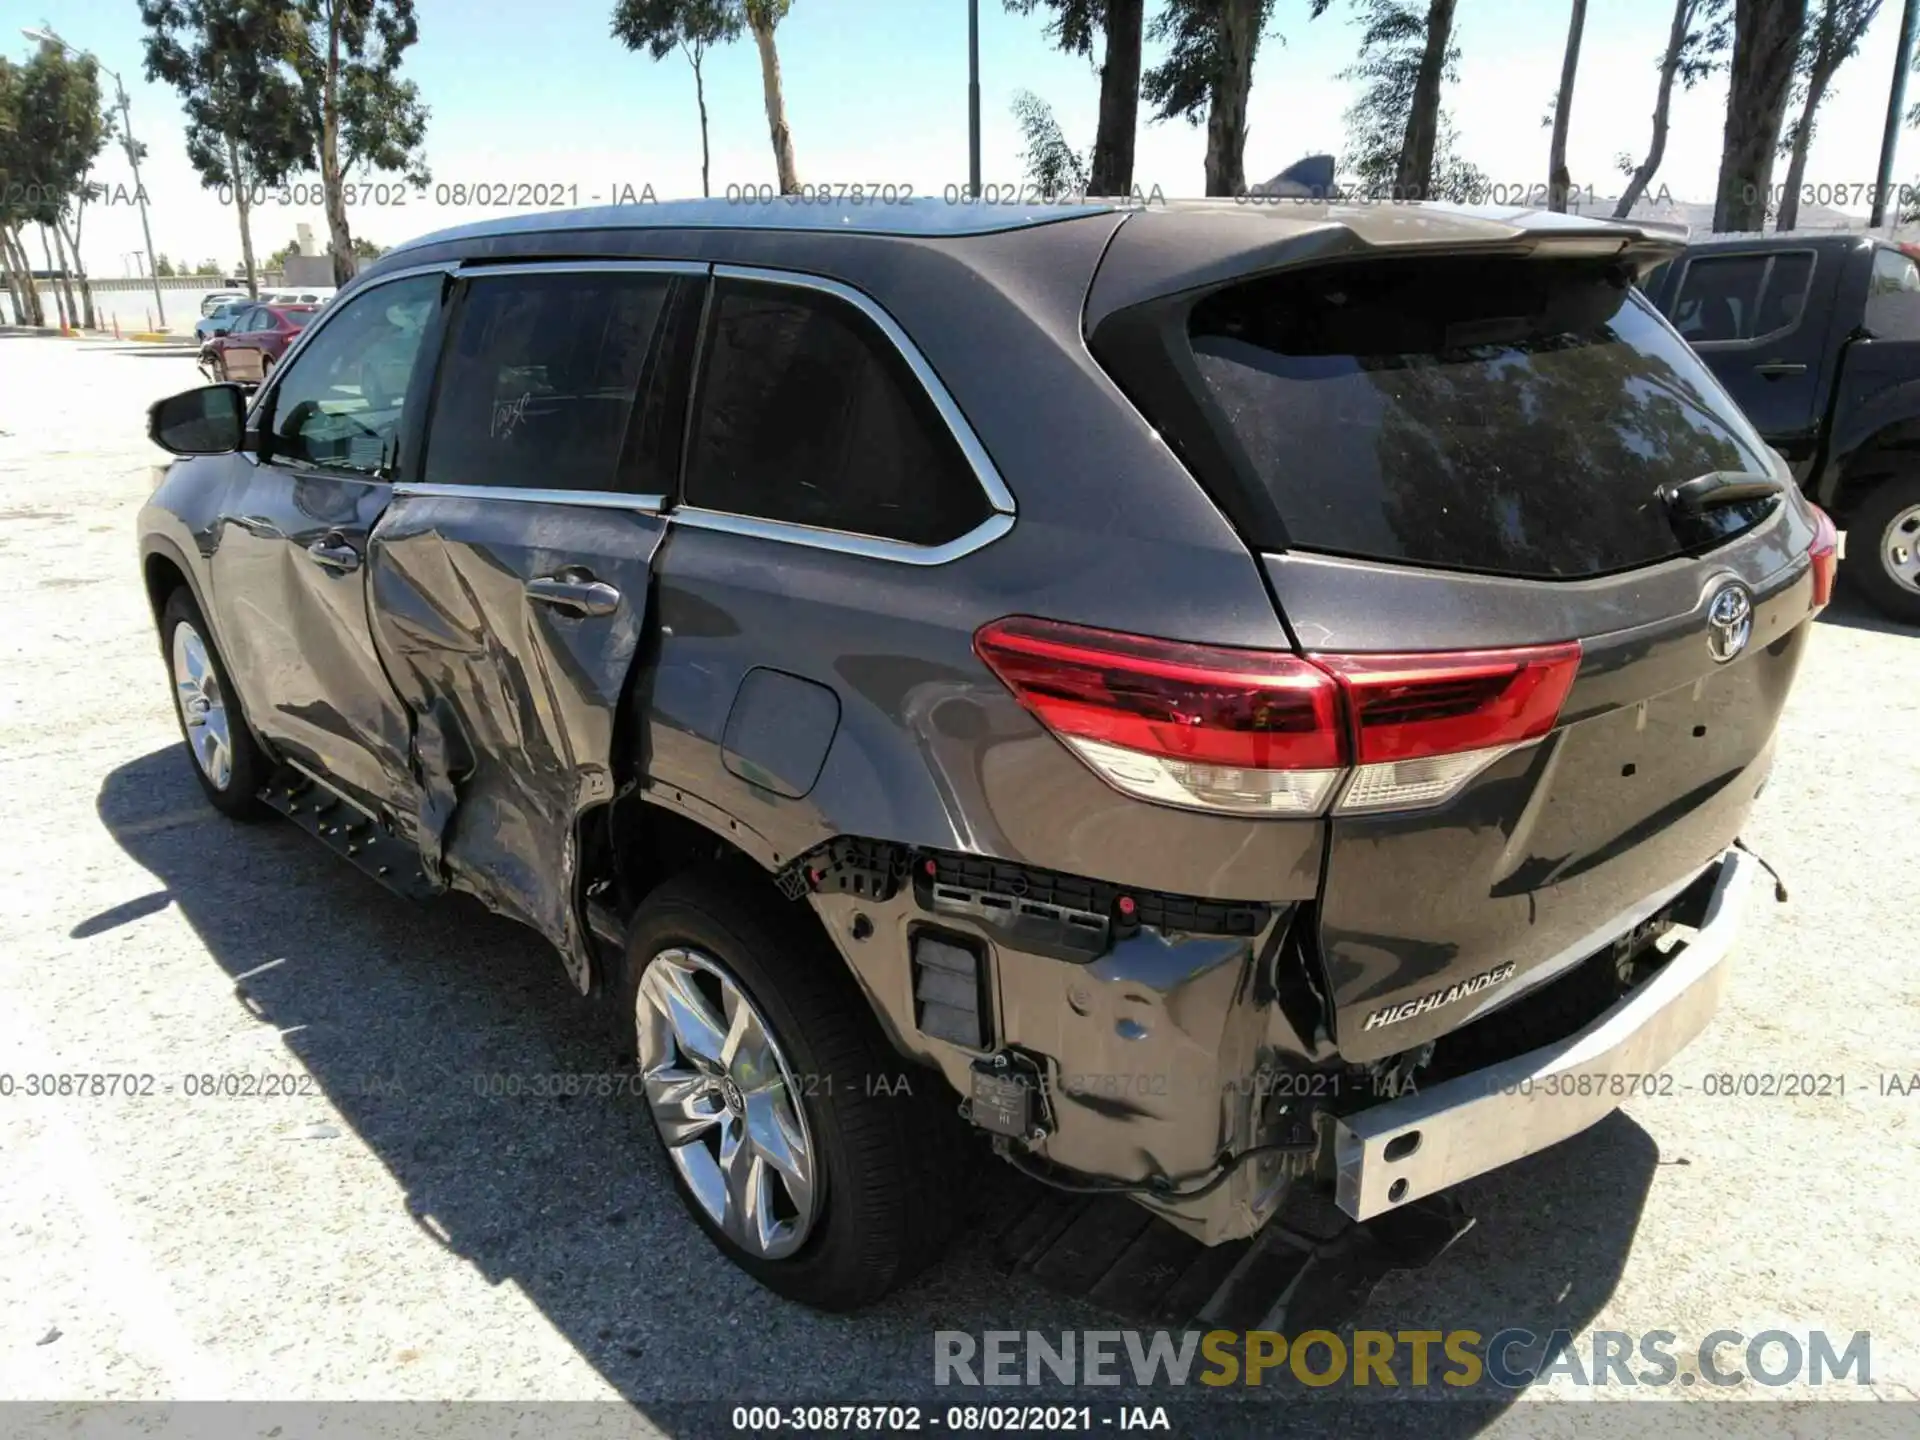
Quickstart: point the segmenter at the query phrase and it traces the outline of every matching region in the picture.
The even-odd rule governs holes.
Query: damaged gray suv
[[[236,820],[281,813],[402,894],[465,891],[551,940],[579,992],[612,1002],[683,1202],[724,1253],[778,1292],[826,1308],[869,1303],[935,1256],[989,1149],[1040,1184],[1133,1199],[1197,1247],[1245,1241],[1302,1192],[1370,1224],[1594,1124],[1695,1036],[1716,1008],[1753,859],[1735,841],[1769,770],[1775,725],[1835,575],[1835,532],[1634,282],[1674,247],[1636,229],[1528,212],[1216,202],[1040,207],[685,203],[492,220],[397,247],[344,288],[255,395],[212,385],[155,404],[149,433],[177,455],[140,519],[141,560],[192,763],[211,803]]]

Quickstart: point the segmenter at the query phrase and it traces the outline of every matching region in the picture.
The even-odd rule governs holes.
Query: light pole
[[[970,198],[978,202],[981,195],[981,163],[978,0],[969,0],[969,154]]]
[[[147,256],[154,255],[145,194],[141,183],[138,162],[138,148],[131,131],[129,100],[119,73],[104,66],[97,56],[72,46],[49,28],[23,29],[23,35],[31,41],[51,43],[69,54],[92,59],[96,66],[114,79],[116,90],[116,103],[121,115],[124,141],[135,184],[135,195],[140,213]],[[164,305],[156,271],[151,274],[158,325],[164,329],[165,323]]]
[[[1885,219],[1887,192],[1890,188],[1896,148],[1901,128],[1906,76],[1910,61],[1916,18],[1916,0],[1905,0],[1897,42],[1895,62],[1886,116],[1876,185],[1871,206],[1869,229],[1879,231]],[[1895,215],[1898,224],[1899,210],[1896,206]]]

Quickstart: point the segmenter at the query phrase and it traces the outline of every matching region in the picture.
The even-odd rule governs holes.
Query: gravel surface
[[[680,1411],[680,1402],[928,1397],[935,1330],[1098,1328],[1102,1316],[995,1273],[977,1234],[910,1291],[857,1318],[824,1318],[777,1300],[719,1258],[683,1214],[632,1103],[483,1096],[475,1076],[603,1071],[610,1034],[538,939],[460,899],[422,908],[390,897],[287,825],[234,826],[203,804],[177,733],[134,553],[134,520],[160,457],[142,435],[146,404],[198,380],[188,356],[158,347],[0,337],[1,818],[0,1073],[105,1072],[154,1077],[150,1095],[0,1099],[0,1398],[19,1400],[625,1400],[669,1434],[715,1427],[715,1411]],[[1390,1278],[1364,1310],[1362,1328],[1675,1331],[1681,1356],[1712,1330],[1871,1333],[1872,1385],[1671,1387],[1671,1399],[1920,1399],[1920,1095],[1887,1094],[1885,1077],[1920,1073],[1920,972],[1913,963],[1920,870],[1920,695],[1913,683],[1920,641],[1845,600],[1823,620],[1784,721],[1776,773],[1746,837],[1786,878],[1790,904],[1755,893],[1726,1009],[1674,1068],[1677,1094],[1636,1100],[1588,1133],[1461,1191],[1480,1223],[1429,1270]],[[1509,1406],[1360,1406],[1315,1396],[1220,1409],[1252,1428],[1383,1433],[1387,1412],[1411,1412],[1410,1433],[1562,1433],[1581,1392],[1561,1376]],[[1785,1406],[1688,1406],[1654,1411],[1660,1433],[1839,1433],[1834,1422]],[[1706,1097],[1706,1075],[1841,1075],[1845,1095]],[[242,1099],[188,1096],[186,1076],[279,1076],[295,1093]],[[961,1402],[1033,1397],[973,1390]]]

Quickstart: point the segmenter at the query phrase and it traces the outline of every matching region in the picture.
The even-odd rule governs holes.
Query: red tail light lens
[[[1542,736],[1553,728],[1580,663],[1581,648],[1577,641],[1540,647],[1464,652],[1314,656],[1315,661],[1340,679],[1347,695],[1355,732],[1355,755],[1362,765],[1513,745]]]
[[[1809,505],[1815,519],[1816,531],[1809,551],[1813,578],[1813,607],[1816,611],[1826,607],[1832,599],[1839,560],[1839,539],[1836,526],[1823,509]]]
[[[1275,815],[1320,814],[1344,780],[1341,810],[1372,810],[1438,803],[1511,748],[1547,733],[1555,723],[1581,658],[1578,642],[1522,649],[1431,654],[1301,656],[1160,640],[1015,616],[983,627],[974,638],[977,653],[1019,700],[1111,785],[1142,798],[1189,808]]]
[[[1111,785],[1140,798],[1191,808],[1259,814],[1317,814],[1324,808],[1346,760],[1336,683],[1326,672],[1295,655],[1161,640],[1014,616],[985,626],[975,636],[975,651],[1017,698]]]

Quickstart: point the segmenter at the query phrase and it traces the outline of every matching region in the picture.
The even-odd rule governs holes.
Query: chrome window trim
[[[455,273],[462,279],[514,275],[540,274],[648,273],[699,277],[707,275],[713,267],[709,261],[616,258],[559,261],[533,260],[521,262],[489,260],[477,263],[455,264]]]
[[[284,377],[316,335],[321,333],[341,314],[340,295],[336,294],[286,351],[268,382],[259,384],[242,424],[248,424],[264,412],[262,407],[268,398],[277,391]],[[449,274],[457,271],[457,261],[445,261],[409,267],[378,276],[345,297],[349,303],[387,283],[434,273]]]
[[[711,268],[715,281],[727,279],[820,292],[852,306],[878,328],[912,372],[959,447],[993,512],[975,528],[936,547],[681,504],[672,517],[700,528],[915,565],[938,565],[954,560],[1002,537],[1011,529],[1017,514],[1016,501],[954,398],[914,342],[880,303],[850,285],[812,273],[717,263]],[[697,371],[693,403],[700,401]]]
[[[927,546],[683,505],[673,509],[668,518],[677,525],[783,543],[913,566],[934,566],[948,563],[997,541],[1013,528],[1015,515],[996,510],[973,529],[939,546]]]
[[[503,500],[525,503],[551,503],[630,511],[657,516],[666,506],[665,495],[615,491],[555,489],[532,487],[503,487],[446,483],[405,482],[392,485],[394,497],[430,497]]]

